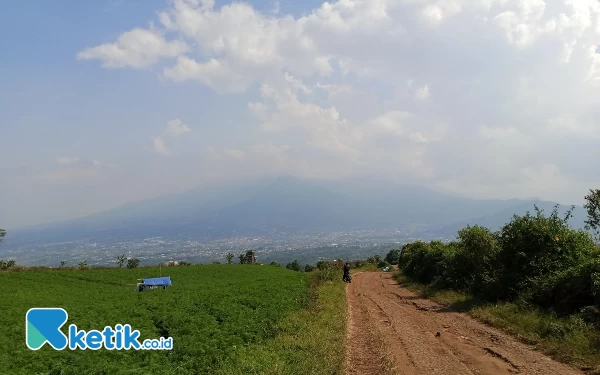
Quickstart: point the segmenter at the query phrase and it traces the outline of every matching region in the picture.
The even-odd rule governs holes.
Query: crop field
[[[252,351],[264,352],[264,348],[273,347],[274,352],[258,357],[266,361],[269,356],[277,360],[278,345],[274,345],[282,327],[290,327],[290,317],[306,313],[310,300],[309,274],[290,271],[280,267],[240,265],[197,265],[193,266],[162,268],[162,276],[170,276],[174,284],[165,290],[159,289],[141,293],[133,292],[136,280],[145,277],[159,277],[159,268],[62,270],[30,270],[0,273],[0,374],[198,374],[231,372],[237,368],[236,361],[244,361],[241,367],[254,368]],[[79,329],[92,330],[120,324],[128,324],[141,332],[140,341],[147,338],[173,337],[173,350],[54,350],[47,344],[37,351],[28,350],[25,340],[25,314],[31,307],[63,307],[70,316],[62,329],[65,334],[69,324],[76,324]],[[334,324],[322,324],[340,330],[345,329],[345,323],[341,322],[345,313],[343,287],[330,283],[328,292],[336,302],[337,310],[328,312],[337,318]],[[281,373],[293,373],[285,364],[285,359],[278,359],[282,367]],[[323,341],[335,344],[343,349],[344,341],[337,344],[328,337],[323,337]],[[269,368],[268,363],[256,365],[262,368]]]

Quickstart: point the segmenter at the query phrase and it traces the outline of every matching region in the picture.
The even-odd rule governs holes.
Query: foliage
[[[191,263],[186,261],[183,261],[179,262],[179,265],[182,266],[190,266],[193,264]]]
[[[119,267],[121,269],[127,258],[125,255],[126,254],[123,254],[117,257],[118,268]]]
[[[325,261],[326,260],[321,260],[317,262],[317,265],[316,265],[319,270],[331,269],[332,267],[331,262]]]
[[[585,220],[587,230],[594,230],[597,236],[597,239],[600,243],[600,188],[595,190],[590,190],[588,195],[585,196],[585,202],[584,207],[587,211],[588,217],[586,221]]]
[[[130,258],[127,261],[127,265],[125,266],[129,269],[134,269],[138,267],[140,263],[140,260],[137,258]]]
[[[5,237],[7,232],[6,231],[6,230],[0,228],[0,241],[1,243],[4,237]]]
[[[516,298],[519,293],[526,290],[534,279],[551,275],[582,263],[591,257],[595,249],[595,245],[586,232],[569,229],[568,222],[571,212],[570,210],[564,218],[559,217],[556,206],[549,217],[545,217],[542,211],[535,207],[536,215],[528,213],[522,217],[514,216],[511,222],[504,226],[498,235],[498,242],[502,249],[498,257],[498,262],[502,269],[500,284],[503,288],[499,296],[511,299]]]
[[[292,262],[287,264],[286,267],[287,269],[295,271],[302,271],[302,268],[297,260],[295,260]]]
[[[82,270],[86,268],[87,268],[87,260],[83,260],[85,261],[80,261],[78,264],[80,270]]]
[[[386,262],[392,265],[397,265],[399,260],[400,254],[400,250],[396,249],[392,249],[394,250],[390,250],[386,256],[385,259]]]
[[[217,265],[221,264],[221,262],[219,261],[213,261],[212,264]]]
[[[227,264],[232,264],[232,261],[234,257],[234,254],[230,252],[231,253],[228,253],[225,257],[227,261]]]
[[[278,263],[274,261],[273,260],[270,264],[271,266],[280,267],[282,266]]]
[[[563,217],[559,216],[557,206],[547,218],[535,205],[535,215],[528,213],[522,216],[516,216],[497,233],[492,233],[489,229],[478,226],[469,226],[459,231],[457,241],[446,244],[436,241],[429,243],[419,241],[403,245],[399,260],[399,266],[404,274],[419,282],[443,288],[465,291],[488,301],[525,299],[539,305],[569,313],[598,302],[600,287],[600,256],[593,242],[587,233],[570,229],[568,223],[572,209]]]
[[[306,264],[304,268],[304,271],[307,272],[312,272],[315,268],[315,267],[309,264]]]
[[[381,260],[381,257],[379,255],[375,254],[375,255],[368,257],[366,261],[368,263],[374,264],[378,264]]]
[[[67,261],[63,260],[61,260],[60,263],[59,268],[65,268],[67,264]]]
[[[390,264],[386,261],[380,261],[377,265],[378,268],[384,268],[389,266]]]
[[[5,260],[0,260],[0,270],[4,271],[9,269],[15,266],[16,262],[13,260],[9,260],[3,261]]]
[[[238,257],[239,259],[239,263],[242,264],[246,263],[247,257],[245,253],[241,253],[241,255],[240,253]]]
[[[73,270],[43,270],[0,273],[0,300],[11,302],[3,306],[0,322],[0,374],[56,374],[67,375],[90,374],[244,374],[243,367],[249,365],[255,350],[285,366],[286,374],[303,374],[302,368],[295,369],[294,361],[311,352],[311,360],[326,361],[325,354],[320,359],[317,350],[324,348],[343,351],[343,346],[337,349],[327,346],[330,341],[340,346],[338,338],[345,321],[342,310],[339,319],[327,320],[339,315],[303,314],[303,303],[309,287],[307,274],[288,271],[278,267],[253,267],[214,265],[174,267],[168,270],[174,284],[165,290],[134,293],[132,284],[137,279],[158,276],[159,267],[147,267],[128,270],[115,268],[91,269],[84,273]],[[127,323],[141,332],[141,339],[154,338],[164,335],[173,337],[174,349],[170,351],[109,351],[53,350],[47,346],[38,351],[31,351],[22,343],[25,336],[24,313],[33,306],[59,306],[65,308],[70,316],[67,324],[75,324],[81,329],[90,330]],[[336,284],[333,299],[336,303],[324,309],[344,309],[343,288]],[[324,331],[324,335],[297,331],[314,326],[332,325],[336,332]],[[295,352],[295,338],[303,342],[301,353]],[[284,334],[281,341],[273,342],[282,329]]]

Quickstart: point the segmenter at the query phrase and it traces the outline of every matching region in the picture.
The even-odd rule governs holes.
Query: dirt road
[[[397,284],[392,278],[390,273],[368,272],[354,275],[352,283],[347,285],[348,306],[349,310],[347,375],[370,374],[450,375],[459,374],[497,374],[582,375],[579,371],[554,361],[524,344],[497,330],[476,321],[466,314],[455,312],[430,300],[424,299]]]

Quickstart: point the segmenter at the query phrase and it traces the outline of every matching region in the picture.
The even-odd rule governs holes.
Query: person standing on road
[[[343,269],[343,281],[348,282],[350,281],[350,269],[351,267],[349,262],[346,262]]]

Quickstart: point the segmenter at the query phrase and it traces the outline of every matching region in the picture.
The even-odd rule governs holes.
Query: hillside
[[[419,187],[369,182],[350,182],[307,181],[289,177],[281,177],[272,181],[254,181],[234,186],[211,186],[180,194],[126,204],[117,208],[74,220],[11,231],[7,244],[74,240],[84,238],[96,241],[111,239],[129,240],[159,236],[170,238],[183,237],[203,239],[215,239],[243,235],[252,236],[276,233],[326,232],[342,230],[406,228],[426,228],[441,234],[454,233],[466,224],[481,224],[495,228],[504,223],[515,213],[520,214],[533,209],[534,204],[549,210],[555,203],[532,200],[479,200],[445,194]],[[573,222],[576,227],[582,226],[584,214],[582,209],[576,209]]]

